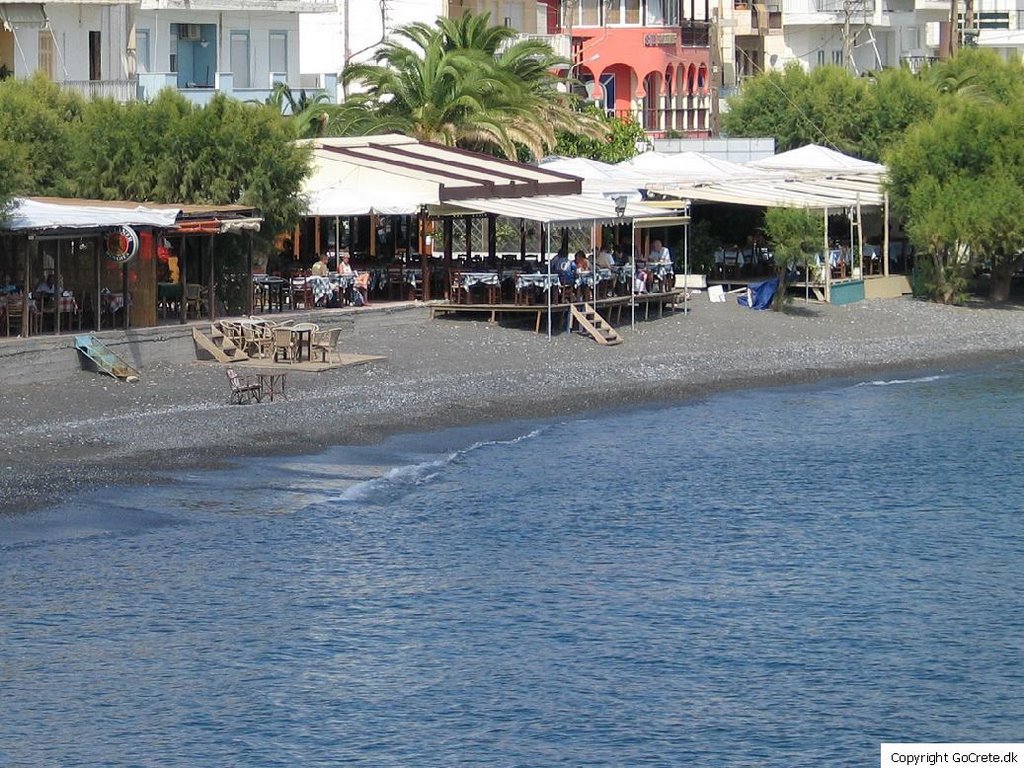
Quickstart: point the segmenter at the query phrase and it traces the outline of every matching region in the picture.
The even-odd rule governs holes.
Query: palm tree
[[[371,64],[348,65],[341,75],[345,84],[360,83],[366,90],[343,103],[327,125],[327,133],[337,136],[398,131],[423,140],[500,154],[515,159],[518,146],[539,158],[556,144],[556,130],[604,137],[606,130],[599,121],[574,109],[573,97],[558,87],[563,82],[552,70],[564,64],[546,44],[536,41],[515,41],[515,30],[490,25],[488,16],[467,15],[457,19],[440,19],[433,25],[414,23],[396,30],[396,39],[382,45]]]

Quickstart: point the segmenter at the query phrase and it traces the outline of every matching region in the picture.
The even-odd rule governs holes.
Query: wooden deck
[[[458,314],[480,314],[489,315],[489,322],[500,322],[506,319],[523,319],[535,316],[535,332],[540,333],[543,317],[549,312],[548,304],[467,304],[442,301],[430,304],[430,316],[433,320],[437,315]],[[656,310],[658,318],[663,317],[666,310],[673,312],[676,304],[680,302],[685,291],[680,289],[667,292],[636,294],[635,299],[638,318],[650,319],[652,307]],[[621,325],[624,311],[628,321],[632,295],[605,298],[588,302],[609,322],[616,326]],[[550,305],[551,314],[568,313],[574,304],[559,303]],[[582,300],[574,305],[583,305]]]

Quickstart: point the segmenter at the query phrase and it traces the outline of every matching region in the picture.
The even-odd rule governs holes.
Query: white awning
[[[0,219],[0,230],[17,231],[71,229],[99,229],[123,225],[134,226],[173,227],[181,209],[170,207],[153,208],[140,205],[135,206],[112,204],[98,204],[94,201],[79,203],[71,199],[59,202],[28,198],[16,198],[9,214]]]
[[[11,3],[9,4],[0,4],[0,28],[11,30],[22,28],[36,28],[41,29],[47,27],[48,19],[42,4],[30,3]]]
[[[884,165],[859,159],[819,145],[811,144],[779,154],[747,163],[748,168],[777,171],[781,170],[818,175],[826,174],[884,176],[887,170]]]
[[[459,201],[458,206],[469,212],[481,212],[563,226],[603,223],[608,224],[623,223],[648,217],[669,218],[664,208],[633,202],[628,202],[623,215],[617,215],[614,200],[591,195],[556,195],[518,198],[490,198]]]

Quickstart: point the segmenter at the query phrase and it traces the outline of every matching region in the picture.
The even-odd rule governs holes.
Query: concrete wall
[[[49,30],[30,25],[15,28],[16,43],[13,54],[16,77],[31,76],[39,67],[40,34],[50,36],[53,49],[53,78],[57,81],[89,81],[89,31],[100,32],[101,80],[124,80],[127,76],[126,52],[127,46],[128,12],[126,6],[63,5],[47,4],[45,10],[50,23]]]
[[[912,293],[909,277],[904,275],[892,275],[888,277],[880,276],[871,276],[866,278],[864,282],[865,299],[880,298],[894,298]]]

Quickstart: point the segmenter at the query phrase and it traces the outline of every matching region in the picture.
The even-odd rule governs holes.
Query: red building
[[[566,34],[571,38],[572,74],[587,85],[591,96],[608,111],[620,116],[633,115],[652,136],[664,136],[672,132],[681,136],[706,137],[711,135],[712,94],[710,76],[710,19],[709,0],[540,0],[547,8],[548,35]]]

